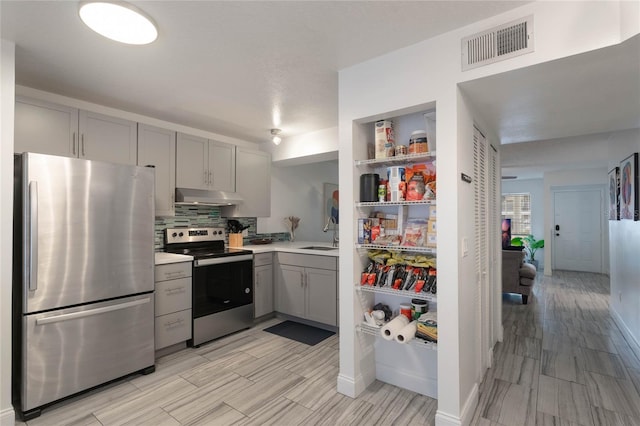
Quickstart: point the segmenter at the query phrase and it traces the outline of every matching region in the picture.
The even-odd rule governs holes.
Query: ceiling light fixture
[[[150,17],[134,6],[124,2],[118,1],[111,2],[107,1],[89,1],[85,2],[81,2],[79,8],[79,15],[82,21],[91,29],[101,35],[110,39],[123,43],[137,45],[149,44],[157,39],[158,33],[156,26]]]
[[[282,140],[282,138],[278,135],[281,133],[281,129],[274,128],[270,130],[270,132],[272,136],[272,141],[275,145],[279,145]]]

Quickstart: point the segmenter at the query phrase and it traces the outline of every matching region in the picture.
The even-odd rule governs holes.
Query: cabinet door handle
[[[76,132],[73,132],[72,139],[72,152],[75,157],[76,154]]]
[[[213,172],[209,171],[209,184],[212,185],[213,185],[213,178],[212,173]]]
[[[83,158],[85,155],[85,149],[84,138],[84,134],[82,134],[81,137],[81,151]]]
[[[205,185],[209,182],[207,182],[208,172],[205,170],[203,174],[203,182]]]

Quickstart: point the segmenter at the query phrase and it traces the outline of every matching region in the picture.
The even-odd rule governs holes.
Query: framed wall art
[[[620,220],[620,168],[616,167],[608,172],[609,188],[608,218],[610,220]]]
[[[639,219],[638,204],[638,153],[634,153],[623,160],[620,164],[620,218],[623,220],[633,220],[637,221]]]
[[[328,223],[329,225],[328,229],[333,229],[339,222],[339,194],[338,185],[330,183],[323,183],[323,212],[324,210],[323,219],[323,227]],[[332,216],[334,222],[329,224],[329,220]]]

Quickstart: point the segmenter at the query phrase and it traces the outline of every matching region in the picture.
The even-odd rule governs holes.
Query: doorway
[[[604,192],[602,188],[596,187],[558,189],[553,190],[553,205],[554,219],[552,233],[552,263],[554,270],[565,270],[603,273],[603,220],[604,204],[603,200]]]

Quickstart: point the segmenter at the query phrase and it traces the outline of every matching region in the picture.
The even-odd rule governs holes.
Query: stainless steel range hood
[[[195,205],[218,206],[227,206],[239,204],[243,201],[242,197],[237,193],[215,190],[202,190],[183,188],[176,188],[175,193],[175,205]]]

